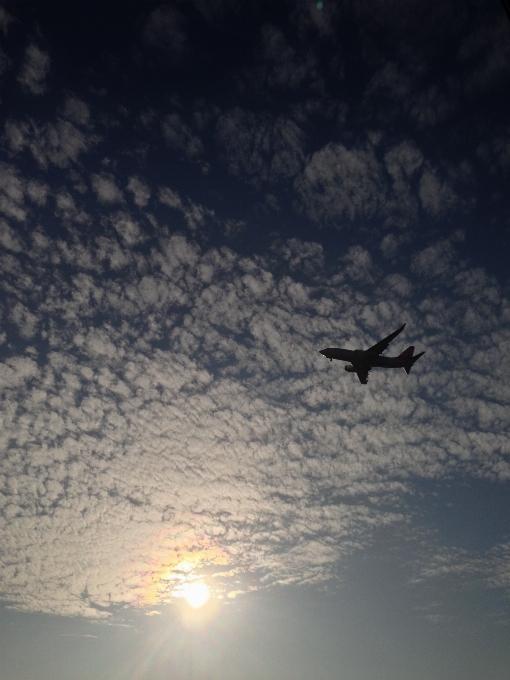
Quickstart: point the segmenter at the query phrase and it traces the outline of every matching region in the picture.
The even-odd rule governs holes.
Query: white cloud
[[[463,204],[460,184],[471,172],[466,162],[452,169],[447,154],[460,152],[459,128],[430,130],[455,111],[454,78],[433,83],[426,58],[418,65],[420,47],[395,40],[378,16],[384,12],[403,30],[386,3],[353,3],[353,11],[365,17],[354,62],[341,44],[316,40],[338,35],[336,4],[293,0],[288,8],[295,26],[280,21],[252,34],[259,50],[249,68],[232,61],[225,72],[233,99],[221,109],[186,83],[200,52],[177,74],[179,98],[159,90],[167,109],[159,115],[146,100],[142,113],[120,107],[89,81],[91,97],[64,92],[53,119],[10,116],[3,134],[4,150],[24,169],[39,165],[32,177],[5,163],[0,169],[0,452],[0,592],[15,608],[105,618],[120,607],[145,607],[153,614],[187,576],[205,579],[224,597],[281,584],[329,586],[353,553],[371,547],[378,534],[413,536],[426,487],[442,480],[509,484],[510,470],[508,422],[510,358],[510,303],[506,292],[486,272],[463,261],[454,240],[427,235],[425,220],[445,218]],[[155,4],[146,11],[133,45],[135,63],[106,66],[123,70],[147,79],[149,85],[192,48],[186,20],[176,7]],[[440,548],[424,536],[415,575],[426,580],[448,578],[510,590],[508,541],[498,536],[485,552]],[[368,347],[406,321],[406,329],[393,345],[396,354],[410,344],[427,352],[412,372],[373,370],[365,387],[339,363],[327,363],[316,351],[325,346]],[[465,46],[453,71],[463,71],[465,92],[472,93],[499,79],[509,64],[500,31],[493,49],[490,30]],[[509,169],[508,133],[497,113],[484,127],[481,153],[492,170]],[[230,30],[244,10],[238,0],[196,0],[182,12],[191,19],[200,12]],[[40,50],[28,55],[20,81],[28,94],[43,94],[52,79],[49,56]],[[182,176],[162,187],[160,154],[181,159]],[[115,132],[96,171],[85,162],[99,144],[98,126]],[[317,244],[309,228],[322,222],[352,228],[339,239],[329,230]],[[369,68],[377,70],[361,102],[351,87]],[[487,183],[499,211],[503,185],[497,176]],[[220,244],[220,231],[237,238],[240,252]],[[406,61],[389,65],[381,51],[388,47]],[[210,206],[233,204],[240,210],[216,216]],[[258,228],[278,239],[263,252]],[[430,19],[430,6],[424,16],[437,39],[445,29]],[[420,145],[405,132],[409,126],[420,127]],[[452,132],[440,155],[433,143]],[[6,77],[22,96],[17,72]],[[426,610],[429,620],[440,620],[442,611]],[[7,30],[6,12],[0,8],[0,29]],[[289,203],[303,213],[289,220]],[[235,176],[234,186],[225,186],[226,171]],[[84,60],[83,75],[95,79]],[[354,85],[362,98],[363,81]]]
[[[413,582],[436,580],[455,580],[457,587],[461,583],[465,586],[468,582],[472,588],[474,582],[491,588],[508,589],[510,585],[510,546],[506,541],[497,544],[488,550],[474,555],[465,549],[461,549],[451,546],[441,546],[427,545],[417,546],[415,560]],[[504,624],[509,623],[505,619]]]
[[[138,207],[145,207],[150,199],[151,193],[148,185],[141,180],[137,176],[133,176],[129,178],[127,188],[133,195],[133,199],[135,203]]]
[[[150,607],[170,600],[187,562],[193,575],[221,574],[213,580],[219,593],[294,583],[322,583],[335,575],[339,561],[367,545],[378,528],[403,522],[402,504],[418,478],[440,479],[457,473],[493,479],[507,480],[509,443],[504,412],[510,398],[504,377],[508,370],[510,335],[500,321],[506,307],[500,289],[482,272],[467,268],[453,252],[453,245],[436,244],[434,253],[419,252],[412,267],[425,279],[411,281],[402,271],[385,274],[374,265],[371,253],[358,246],[350,249],[334,274],[325,273],[321,246],[295,239],[276,245],[266,257],[242,257],[227,248],[203,250],[185,236],[160,234],[146,255],[129,249],[143,231],[126,213],[114,217],[126,243],[102,236],[88,246],[77,232],[65,244],[39,232],[33,234],[34,247],[19,257],[15,241],[3,268],[10,290],[6,303],[9,343],[31,342],[43,328],[51,351],[33,356],[22,352],[0,363],[2,423],[0,442],[7,452],[0,480],[0,545],[10,561],[1,563],[2,591],[21,609],[101,617],[121,603]],[[331,344],[366,348],[395,327],[395,319],[408,321],[405,340],[428,352],[412,373],[374,371],[368,389],[318,355],[317,349]],[[506,587],[502,563],[483,572]],[[176,194],[162,189],[160,196],[184,209]],[[430,287],[430,278],[439,275],[447,288]],[[370,298],[362,291],[370,278],[374,281]],[[462,371],[451,360],[460,353],[463,358]],[[477,318],[465,317],[475,301]],[[362,288],[352,281],[363,274]]]
[[[128,213],[120,211],[111,217],[111,221],[115,229],[128,247],[138,244],[145,239],[145,235],[142,232],[138,224]]]
[[[304,133],[292,120],[281,117],[274,119],[268,115],[259,115],[237,108],[220,116],[216,131],[216,138],[222,146],[225,160],[231,173],[256,184],[268,181],[274,182],[293,177],[299,172],[304,161]]]
[[[382,253],[385,258],[394,258],[397,254],[399,250],[402,245],[409,241],[409,236],[406,234],[398,234],[390,233],[383,237],[381,241],[380,248]]]
[[[0,211],[7,217],[13,218],[18,221],[23,221],[26,217],[27,212],[24,205],[24,182],[20,177],[15,167],[2,163],[0,166]]]
[[[373,279],[372,275],[373,269],[373,261],[369,252],[364,248],[358,245],[351,247],[342,259],[345,264],[345,268],[342,268],[346,275],[350,277],[352,280],[367,283],[372,283]]]
[[[385,205],[385,211],[390,214],[385,221],[387,227],[407,228],[417,220],[419,202],[414,189],[414,182],[417,172],[422,167],[424,160],[422,153],[414,144],[409,141],[405,141],[387,151],[384,157],[384,165],[392,180],[391,190]]]
[[[33,314],[22,304],[18,301],[13,308],[11,313],[10,318],[16,325],[22,338],[28,339],[34,336],[37,323],[37,316]]]
[[[50,58],[48,54],[37,47],[34,43],[27,47],[24,65],[18,79],[24,90],[34,95],[42,95],[47,89],[45,81],[50,68]]]
[[[46,168],[50,162],[60,168],[67,168],[72,163],[77,162],[79,156],[98,143],[99,138],[96,134],[82,132],[72,122],[65,120],[58,120],[54,123],[48,123],[40,125],[31,120],[27,122],[8,120],[5,127],[5,138],[8,146],[13,153],[19,153],[27,147],[42,168]]]
[[[182,201],[178,193],[168,187],[164,187],[160,188],[159,195],[159,200],[164,204],[176,209],[180,210],[184,210],[184,206]]]
[[[420,208],[433,217],[441,216],[456,209],[459,205],[460,199],[453,187],[451,179],[440,179],[439,170],[426,163],[422,152],[411,142],[406,140],[386,151],[382,162],[377,159],[376,148],[383,143],[380,134],[368,134],[370,142],[361,147],[348,149],[342,144],[329,143],[309,158],[303,172],[295,179],[294,186],[300,196],[304,208],[310,217],[318,222],[322,221],[331,222],[340,227],[347,221],[364,220],[379,216],[386,228],[408,229],[417,223],[420,213]],[[464,179],[469,167],[449,168],[447,174],[454,179]]]
[[[390,100],[405,101],[411,91],[412,82],[408,75],[403,72],[394,62],[388,61],[372,78],[367,87],[365,93],[365,98],[369,99],[383,95],[389,96]]]
[[[56,216],[66,221],[73,222],[80,224],[84,224],[90,221],[90,218],[85,211],[77,207],[75,200],[67,189],[62,189],[55,194]]]
[[[14,230],[4,220],[0,220],[0,245],[4,248],[16,252],[20,252],[22,249],[22,243]]]
[[[306,81],[310,81],[317,89],[319,82],[319,77],[317,69],[317,62],[310,50],[304,54],[297,55],[295,50],[288,44],[281,30],[269,24],[262,27],[262,45],[261,56],[264,66],[260,75],[252,71],[248,76],[250,83],[247,87],[255,87],[257,77],[261,78],[261,87],[286,88],[295,89]]]
[[[302,270],[309,274],[315,274],[324,267],[324,251],[320,244],[313,242],[304,242],[298,239],[289,239],[284,243],[280,243],[274,244],[273,249],[278,255],[286,260],[291,270]]]
[[[148,19],[143,32],[144,41],[149,45],[174,55],[180,55],[187,49],[187,36],[184,27],[184,17],[178,10],[170,6],[161,6],[151,12]]]
[[[86,126],[90,120],[90,110],[88,105],[77,97],[69,96],[65,102],[63,112],[63,117],[81,126]]]
[[[118,271],[132,263],[132,258],[129,252],[114,239],[103,237],[99,237],[97,240],[97,247],[96,256],[99,262],[107,261],[113,271]]]
[[[94,173],[91,177],[92,188],[96,194],[99,201],[104,204],[124,202],[123,192],[118,188],[113,175],[105,173],[99,174]]]
[[[204,152],[203,144],[198,136],[192,132],[191,128],[183,122],[179,114],[174,113],[167,115],[163,123],[163,134],[166,140],[171,147],[184,151],[186,155],[189,159],[196,159],[202,156]]]
[[[459,199],[456,193],[447,181],[442,182],[438,177],[436,172],[427,170],[423,174],[420,180],[419,196],[424,210],[433,216],[439,216],[457,205]]]
[[[203,206],[188,200],[186,206],[183,202],[178,193],[167,187],[162,187],[159,191],[159,198],[160,202],[182,212],[185,221],[188,227],[191,231],[195,231],[199,227],[205,224],[207,218],[214,217],[214,211]]]
[[[226,221],[224,227],[224,235],[228,238],[236,237],[246,231],[247,225],[245,221],[241,220],[230,219]]]
[[[422,92],[416,99],[415,103],[410,106],[410,115],[419,125],[424,126],[428,125],[432,126],[443,121],[454,113],[457,107],[457,102],[453,97],[448,96],[441,92],[437,85],[432,85],[426,92]]]
[[[386,189],[380,166],[371,147],[348,150],[343,144],[328,143],[323,149],[314,153],[308,161],[303,173],[296,179],[295,186],[302,199],[308,214],[316,221],[336,219],[344,217],[351,221],[357,218],[371,217],[384,205],[386,198]]]
[[[490,142],[485,142],[480,145],[477,150],[477,155],[489,166],[491,173],[497,173],[500,168],[504,170],[510,167],[510,127],[505,135],[499,135],[492,138]]]
[[[462,80],[466,92],[472,97],[480,96],[485,91],[504,82],[507,76],[507,68],[510,52],[506,23],[499,20],[490,22],[481,22],[475,31],[469,33],[462,42],[458,54],[459,63],[470,64]]]
[[[5,37],[8,32],[8,25],[14,21],[13,17],[11,16],[3,6],[0,6],[0,27]]]
[[[49,192],[49,186],[41,182],[32,180],[28,182],[26,188],[26,192],[28,196],[33,203],[40,207],[44,206]]]

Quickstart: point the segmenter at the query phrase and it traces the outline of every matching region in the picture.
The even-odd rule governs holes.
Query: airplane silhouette
[[[389,344],[404,328],[405,324],[385,338],[366,350],[352,350],[337,348],[329,348],[320,350],[320,354],[332,361],[334,359],[351,362],[349,365],[345,366],[346,371],[356,373],[361,384],[367,384],[369,371],[374,367],[389,368],[403,368],[408,375],[412,367],[417,360],[425,353],[424,351],[413,357],[414,346],[409,347],[397,357],[384,357],[380,355],[388,348]]]

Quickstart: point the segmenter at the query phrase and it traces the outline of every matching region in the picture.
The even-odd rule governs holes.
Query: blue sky
[[[510,25],[500,2],[347,1],[343,2],[191,0],[171,3],[141,2],[4,3],[0,8],[0,286],[0,387],[1,393],[0,568],[2,680],[80,678],[84,679],[321,678],[504,679],[510,662],[509,321]],[[388,355],[412,345],[427,352],[411,373],[373,369],[367,386],[317,352],[324,347],[367,348],[406,322]],[[193,582],[207,585],[211,599],[196,611],[182,597]]]

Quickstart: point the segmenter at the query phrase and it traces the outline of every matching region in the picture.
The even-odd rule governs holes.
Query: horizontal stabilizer
[[[403,367],[407,374],[409,374],[411,369],[414,364],[425,352],[426,351],[423,351],[412,358],[412,360],[407,366]]]

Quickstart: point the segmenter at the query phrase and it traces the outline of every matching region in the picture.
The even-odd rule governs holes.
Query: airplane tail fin
[[[409,364],[404,367],[405,372],[408,374],[410,373],[411,369],[414,364],[425,352],[426,351],[423,351],[412,358]],[[410,349],[414,350],[415,349],[410,347],[409,349]],[[407,349],[406,352],[408,351]]]
[[[413,357],[414,350],[415,348],[414,346],[410,346],[405,350],[397,357],[400,359],[408,359]]]

